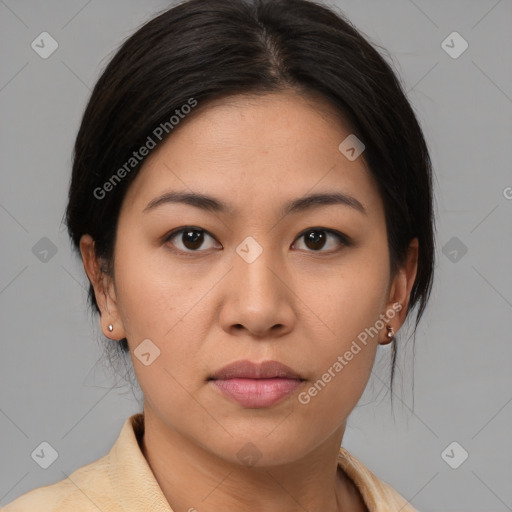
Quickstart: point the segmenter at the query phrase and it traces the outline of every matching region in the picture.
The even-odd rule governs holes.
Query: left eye
[[[329,250],[325,251],[319,251],[325,247],[329,236],[337,238],[339,243],[346,246],[350,245],[348,238],[344,235],[332,230],[317,228],[311,228],[299,235],[298,240],[303,239],[305,240],[305,245],[314,252],[329,252]],[[332,250],[336,250],[336,243],[335,248],[331,247]]]

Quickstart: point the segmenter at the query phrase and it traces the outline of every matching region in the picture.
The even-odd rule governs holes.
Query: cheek
[[[124,248],[121,242],[115,265],[115,271],[117,299],[121,317],[131,351],[135,349],[145,339],[151,340],[160,350],[159,362],[171,371],[184,375],[184,360],[190,366],[197,357],[198,348],[196,340],[200,340],[208,309],[208,292],[214,279],[210,276],[198,276],[191,266],[173,264],[168,254],[161,248],[157,250],[138,244]]]
[[[316,336],[316,347],[304,347],[310,353],[308,358],[315,374],[302,393],[298,395],[299,409],[311,425],[311,430],[326,434],[335,430],[339,425],[340,418],[347,418],[360,399],[370,377],[378,345],[377,336],[372,329],[381,312],[381,293],[375,290],[379,288],[365,287],[355,282],[345,282],[346,287],[333,296],[329,309],[322,310],[329,313],[324,321],[335,332],[322,337]]]
[[[357,403],[364,390],[371,373],[378,344],[378,332],[382,327],[378,317],[384,312],[387,300],[387,287],[389,278],[387,259],[373,256],[381,252],[369,249],[360,253],[353,261],[339,267],[329,278],[322,281],[322,288],[316,288],[316,293],[308,293],[308,304],[314,310],[319,311],[322,322],[320,328],[324,334],[310,332],[310,338],[316,340],[315,346],[310,354],[317,378],[299,399],[300,403],[319,414],[325,421],[325,417],[339,418],[350,412]],[[316,421],[313,413],[310,421]]]
[[[200,373],[193,371],[198,359],[199,348],[195,340],[200,340],[201,319],[205,314],[205,304],[197,303],[200,293],[188,275],[171,267],[165,254],[157,255],[139,246],[123,251],[120,244],[119,256],[116,260],[116,286],[118,303],[121,317],[129,344],[133,366],[137,379],[146,399],[153,404],[153,409],[165,408],[167,403],[173,408],[166,411],[166,416],[178,422],[174,411],[186,409],[190,404],[190,396],[183,390],[193,388]],[[144,341],[149,348],[151,362],[147,366],[138,355],[142,351],[137,347]],[[159,354],[153,360],[153,354]],[[202,417],[196,420],[201,423]]]
[[[178,314],[184,301],[184,291],[187,287],[186,277],[166,262],[164,251],[160,248],[151,247],[138,233],[128,234],[120,226],[116,248],[115,268],[116,296],[121,316],[129,339],[133,338],[134,343],[137,337],[149,337],[154,336],[158,338],[172,327],[174,317]],[[128,244],[127,240],[136,240]]]
[[[319,312],[319,316],[330,332],[330,337],[338,340],[341,345],[348,340],[354,339],[362,332],[374,325],[380,314],[385,312],[389,279],[388,263],[386,258],[375,257],[382,252],[370,247],[366,250],[360,251],[344,261],[342,265],[335,267],[319,281],[317,276],[312,276],[303,293],[307,298],[308,303]]]
[[[130,253],[126,253],[116,261],[116,288],[118,305],[128,340],[135,344],[139,338],[161,337],[161,330],[167,326],[167,320],[171,321],[177,308],[176,297],[177,293],[175,287],[171,287],[168,280],[163,275],[155,273],[153,265],[144,256],[134,251]],[[170,324],[167,329],[171,328]]]

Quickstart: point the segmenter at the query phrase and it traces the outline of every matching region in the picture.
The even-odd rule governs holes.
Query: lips
[[[260,364],[245,360],[227,365],[208,379],[212,386],[224,396],[247,408],[256,408],[269,407],[280,402],[302,385],[305,379],[289,367],[276,361],[267,361]]]
[[[289,367],[277,361],[267,361],[260,363],[254,363],[247,360],[243,360],[232,363],[224,367],[213,375],[210,380],[222,380],[238,378],[247,379],[264,379],[279,378],[300,380],[304,380],[300,375]]]

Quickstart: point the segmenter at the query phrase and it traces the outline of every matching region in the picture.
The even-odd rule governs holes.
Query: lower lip
[[[304,382],[297,379],[276,378],[262,379],[236,378],[222,380],[222,379],[211,381],[220,391],[237,402],[244,407],[255,408],[269,407],[277,403],[297,389]]]

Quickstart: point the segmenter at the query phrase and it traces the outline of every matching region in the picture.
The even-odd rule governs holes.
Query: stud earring
[[[109,324],[108,327],[108,331],[111,332],[112,332],[114,328],[112,324]]]
[[[394,341],[394,331],[392,326],[387,325],[386,327],[387,331],[386,335],[387,339],[386,341],[382,342],[381,341],[381,345],[386,345]]]

